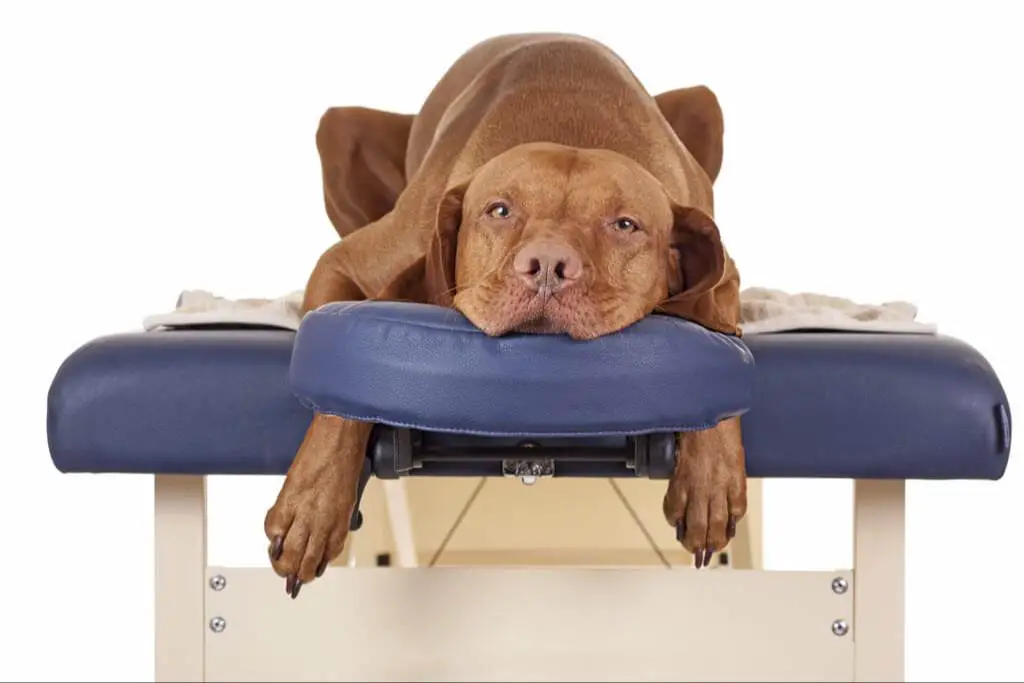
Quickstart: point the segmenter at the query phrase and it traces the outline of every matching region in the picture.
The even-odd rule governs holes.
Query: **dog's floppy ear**
[[[462,207],[469,180],[465,180],[450,185],[443,195],[437,207],[434,223],[434,230],[429,243],[425,259],[424,272],[425,291],[427,302],[451,308],[456,291],[455,273],[458,235],[462,220]]]
[[[414,116],[360,107],[332,107],[321,116],[316,135],[316,145],[321,164],[325,208],[329,218],[341,238],[379,219],[392,209],[398,196],[405,187],[405,152]]]
[[[665,92],[656,96],[655,100],[662,114],[687,149],[704,170],[713,184],[719,173],[722,166],[724,125],[722,112],[716,95],[706,86],[695,86]]]
[[[659,311],[695,322],[714,331],[740,336],[739,322],[740,308],[739,295],[740,281],[738,272],[722,243],[718,228],[711,216],[697,208],[680,206],[674,202],[672,206],[674,220],[668,257],[668,298],[657,307]]]

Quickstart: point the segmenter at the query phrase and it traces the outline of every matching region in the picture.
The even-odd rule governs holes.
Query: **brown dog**
[[[712,185],[721,165],[723,126],[718,101],[708,89],[696,86],[651,97],[619,57],[599,43],[573,35],[507,35],[478,44],[454,63],[415,116],[358,108],[330,109],[323,117],[317,134],[327,212],[342,240],[323,254],[308,280],[304,310],[339,300],[394,299],[453,306],[490,336],[513,331],[567,334],[576,339],[590,339],[617,331],[656,311],[686,318],[719,332],[738,335],[739,277],[713,222]],[[292,597],[342,552],[372,425],[317,413],[290,468],[280,494],[264,520],[272,563]],[[727,544],[746,509],[746,476],[738,417],[708,430],[679,436],[677,464],[664,501],[664,514],[699,568]]]

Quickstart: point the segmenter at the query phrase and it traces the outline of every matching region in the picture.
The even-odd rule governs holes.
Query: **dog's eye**
[[[623,217],[617,219],[614,223],[614,227],[618,230],[625,232],[633,232],[639,229],[639,225],[632,219]]]
[[[486,211],[487,215],[493,218],[502,219],[508,218],[511,214],[511,208],[506,204],[502,202],[496,202],[489,205]]]

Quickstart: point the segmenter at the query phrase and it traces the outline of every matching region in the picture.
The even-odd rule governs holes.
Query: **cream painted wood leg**
[[[729,560],[729,566],[736,569],[761,569],[763,565],[763,508],[762,479],[749,479],[747,485],[747,500],[748,504],[747,513],[737,526],[737,532],[736,536],[726,549]]]
[[[413,568],[418,566],[418,561],[413,529],[412,514],[406,488],[406,479],[402,478],[395,480],[382,480],[381,484],[388,521],[396,556],[396,566],[402,568]]]
[[[204,681],[205,604],[207,551],[206,477],[191,475],[155,475],[155,482],[155,677],[156,681],[177,682]]]
[[[905,482],[886,480],[856,480],[854,492],[854,593],[853,635],[855,643],[855,681],[898,682],[904,680],[905,592]]]

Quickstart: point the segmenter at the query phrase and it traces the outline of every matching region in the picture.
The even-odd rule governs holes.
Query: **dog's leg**
[[[296,598],[302,585],[322,575],[329,563],[343,551],[357,499],[360,479],[372,425],[332,416],[315,413],[304,439],[290,467],[275,503],[266,514],[264,528],[270,542],[269,555],[274,570],[286,580],[286,592]],[[345,253],[348,249],[343,241],[328,249],[314,268],[305,291],[303,313],[329,302],[366,299],[365,294],[355,280],[347,275]]]
[[[334,244],[321,255],[308,280],[304,292],[302,310],[304,314],[328,303],[343,301],[361,301],[367,298],[364,289],[349,272],[350,270],[348,253],[352,251],[350,242],[345,239]]]
[[[295,598],[301,586],[321,575],[329,564],[343,551],[359,491],[360,479],[373,424],[315,413],[274,505],[267,512],[264,523],[272,566],[279,575],[286,578],[286,591]],[[394,273],[391,254],[377,247],[374,230],[386,230],[389,217],[385,218],[332,246],[321,256],[308,281],[302,308],[304,313],[331,302],[366,300],[384,283],[394,283],[391,288],[397,288],[411,276],[405,272]]]
[[[344,548],[357,499],[360,479],[372,425],[332,416],[315,413],[304,439],[290,467],[276,501],[265,516],[264,529],[270,543],[268,552],[275,572],[286,579],[286,592],[296,598],[302,585],[320,576]],[[330,302],[366,299],[365,292],[348,273],[346,254],[352,246],[343,240],[330,248],[319,259],[308,281],[302,309],[304,313]]]
[[[286,579],[286,592],[294,598],[302,585],[322,575],[329,563],[341,553],[348,535],[358,492],[358,486],[372,425],[329,415],[316,414],[293,462],[275,504],[267,513],[264,525],[270,543],[269,554],[275,572]]]
[[[340,236],[344,237],[359,228],[380,219],[393,208],[397,198],[406,185],[405,167],[406,149],[414,116],[360,107],[336,107],[327,110],[321,117],[316,136],[316,144],[321,163],[325,207],[329,218]]]
[[[724,131],[722,110],[714,93],[705,86],[695,86],[665,92],[656,96],[655,100],[663,115],[683,144],[705,171],[712,182],[716,179],[721,168],[723,153],[723,135]]]
[[[740,417],[726,420],[707,430],[680,434],[677,438],[677,459],[664,501],[663,508],[667,521],[676,528],[677,537],[687,551],[693,553],[695,567],[707,566],[714,552],[722,551],[735,534],[737,524],[746,513],[746,478],[744,449],[741,436]]]

